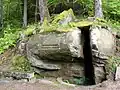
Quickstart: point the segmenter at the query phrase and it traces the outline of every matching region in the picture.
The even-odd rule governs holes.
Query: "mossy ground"
[[[24,72],[31,72],[31,66],[29,62],[26,58],[25,56],[24,56],[17,55],[13,57],[12,60],[12,69],[13,71]]]

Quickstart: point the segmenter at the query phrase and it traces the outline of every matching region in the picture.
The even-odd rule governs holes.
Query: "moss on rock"
[[[93,22],[87,21],[81,21],[77,22],[72,22],[68,24],[72,27],[82,27],[89,26],[93,24]]]
[[[65,19],[66,19],[70,14],[72,18],[73,17],[74,20],[75,18],[75,16],[72,9],[68,9],[70,10],[66,10],[54,17],[54,21],[53,19],[52,24],[59,24],[59,21]]]
[[[106,28],[107,27],[108,27],[107,21],[103,19],[97,18],[93,21],[90,21],[86,19],[82,20],[77,20],[76,17],[75,17],[72,9],[68,9],[70,10],[66,10],[59,14],[55,16],[51,22],[50,22],[45,18],[43,23],[40,28],[40,33],[47,32],[68,32],[72,30],[75,30],[73,29],[79,27],[92,26],[101,26]],[[68,18],[70,17],[73,18],[69,20]],[[64,21],[65,19],[65,23]]]
[[[73,18],[71,19],[75,19],[75,17],[72,9],[71,9],[64,11],[58,15],[54,17],[52,21],[51,22],[50,24],[49,22],[45,17],[43,24],[42,24],[40,29],[40,33],[45,32],[64,32],[65,31],[66,33],[65,29],[67,29],[68,32],[68,28],[71,28],[69,24],[68,24],[70,21],[65,25],[61,25],[59,22],[64,20],[65,19],[70,16]],[[64,30],[62,30],[63,28]],[[60,31],[60,30],[61,30],[62,31]]]
[[[27,27],[23,32],[24,35],[27,36],[32,35],[35,29],[36,29],[36,25],[34,24],[32,25],[28,25]]]

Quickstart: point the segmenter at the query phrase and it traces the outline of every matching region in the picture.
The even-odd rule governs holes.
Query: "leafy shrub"
[[[21,29],[13,28],[12,29],[9,27],[5,28],[4,29],[4,37],[2,38],[0,38],[0,55],[2,53],[7,49],[12,46],[15,46],[16,44],[16,42],[19,37],[19,33],[17,32]]]
[[[103,0],[103,8],[104,14],[107,19],[112,19],[120,22],[119,17],[120,19],[120,3],[119,5],[120,1],[120,0],[108,0],[108,2],[105,0]]]
[[[36,26],[40,26],[36,24],[30,24],[32,25],[28,25],[27,27],[23,32],[24,35],[27,36],[32,35],[36,29],[38,27]]]

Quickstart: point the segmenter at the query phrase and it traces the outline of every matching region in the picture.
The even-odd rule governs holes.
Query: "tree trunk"
[[[0,37],[4,36],[3,35],[2,30],[3,32],[2,28],[3,30],[3,2],[4,1],[0,0]]]
[[[102,7],[102,0],[94,0],[94,4],[95,12],[95,17],[100,18],[104,17],[103,16]]]
[[[27,0],[24,0],[24,10],[23,23],[23,27],[26,27],[27,25]]]
[[[48,20],[50,17],[49,12],[47,6],[47,0],[39,0],[39,6],[40,18],[40,22],[43,23],[45,16]]]
[[[38,10],[38,0],[36,0],[35,9],[35,24],[37,22]]]

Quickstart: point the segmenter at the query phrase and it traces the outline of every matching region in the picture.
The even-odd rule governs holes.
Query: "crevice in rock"
[[[90,29],[89,31],[90,27],[91,26],[88,26],[80,28],[81,30],[82,37],[81,37],[83,40],[82,39],[83,43],[83,48],[84,62],[85,76],[86,80],[86,84],[89,85],[94,85],[95,83],[95,78],[94,71],[93,62],[92,51],[90,37]]]

